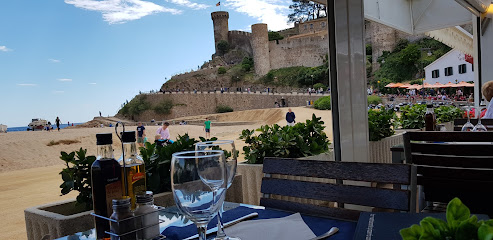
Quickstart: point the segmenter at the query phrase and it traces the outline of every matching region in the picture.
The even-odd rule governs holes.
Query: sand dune
[[[59,187],[61,180],[59,173],[63,167],[63,161],[59,159],[60,151],[73,151],[82,148],[87,149],[90,155],[96,155],[96,133],[115,132],[115,128],[85,128],[63,129],[59,132],[18,132],[0,133],[0,218],[4,220],[0,228],[0,239],[26,239],[23,210],[29,207],[76,197],[76,193],[61,197]],[[207,115],[214,121],[252,122],[248,125],[226,126],[212,126],[211,135],[223,139],[234,139],[238,150],[241,150],[245,143],[237,139],[243,129],[255,129],[265,124],[277,123],[281,125],[285,125],[284,115],[288,109],[272,109],[252,110],[222,114]],[[321,111],[302,107],[292,108],[297,117],[297,123],[311,118],[312,112],[323,119],[327,127],[325,131],[332,140],[331,121],[331,111]],[[204,136],[203,127],[194,125],[171,125],[170,130],[172,138],[187,133],[192,137]],[[78,140],[78,144],[46,146],[52,141],[56,142],[62,140]],[[116,158],[120,156],[119,143],[115,134],[113,138]],[[153,136],[159,126],[147,126],[149,139]],[[203,119],[204,116],[194,116],[186,119]],[[125,130],[135,130],[135,126],[131,126]]]

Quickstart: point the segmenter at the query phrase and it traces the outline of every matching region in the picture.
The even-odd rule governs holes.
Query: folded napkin
[[[242,222],[225,229],[225,232],[228,236],[237,237],[243,240],[260,240],[267,239],[265,240],[278,239],[310,239],[316,237],[312,230],[308,227],[299,213],[297,213],[286,217],[248,221]]]
[[[167,239],[172,240],[179,240],[187,238],[198,233],[197,228],[195,224],[192,224],[187,226],[181,227],[177,227],[173,226],[171,227],[167,227],[162,233]],[[248,207],[240,206],[239,207],[229,210],[223,213],[223,223],[229,222],[239,218],[255,212],[259,212],[259,209],[253,209]],[[208,225],[208,230],[217,226],[217,217],[210,221]]]

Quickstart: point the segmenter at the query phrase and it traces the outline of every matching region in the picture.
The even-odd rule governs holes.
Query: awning
[[[462,81],[455,86],[457,87],[474,87],[474,84],[472,83],[468,83],[464,81]]]
[[[449,82],[448,83],[443,85],[442,88],[445,88],[456,87],[457,84],[456,84]]]

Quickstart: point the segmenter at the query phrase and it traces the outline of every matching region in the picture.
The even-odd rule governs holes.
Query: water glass
[[[219,150],[204,150],[202,151],[197,151],[179,152],[172,155],[171,170],[171,182],[172,190],[175,202],[178,208],[185,217],[195,223],[198,229],[199,236],[199,240],[206,240],[206,236],[207,224],[216,216],[218,211],[222,204],[220,196],[216,193],[223,191],[227,186],[226,165],[223,151]]]
[[[473,131],[474,127],[474,126],[470,121],[470,107],[467,107],[467,121],[463,126],[461,130],[462,131]]]

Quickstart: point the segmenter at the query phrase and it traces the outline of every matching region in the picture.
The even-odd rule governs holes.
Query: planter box
[[[64,201],[56,202],[30,208],[25,210],[24,209],[27,235],[28,240],[53,239],[62,237],[94,228],[94,223],[93,216],[89,214],[93,211],[82,211],[79,209],[74,208],[75,204],[75,200],[66,200]],[[226,198],[227,201],[240,203],[243,201],[242,182],[242,175],[237,175],[232,185],[228,190]],[[154,197],[155,205],[164,206],[172,206],[175,205],[172,192],[158,193]]]
[[[393,146],[399,144],[403,144],[403,134],[405,133],[399,133],[392,136],[383,139],[379,141],[370,141],[369,144],[369,161],[373,163],[392,163],[392,153],[390,149]]]

